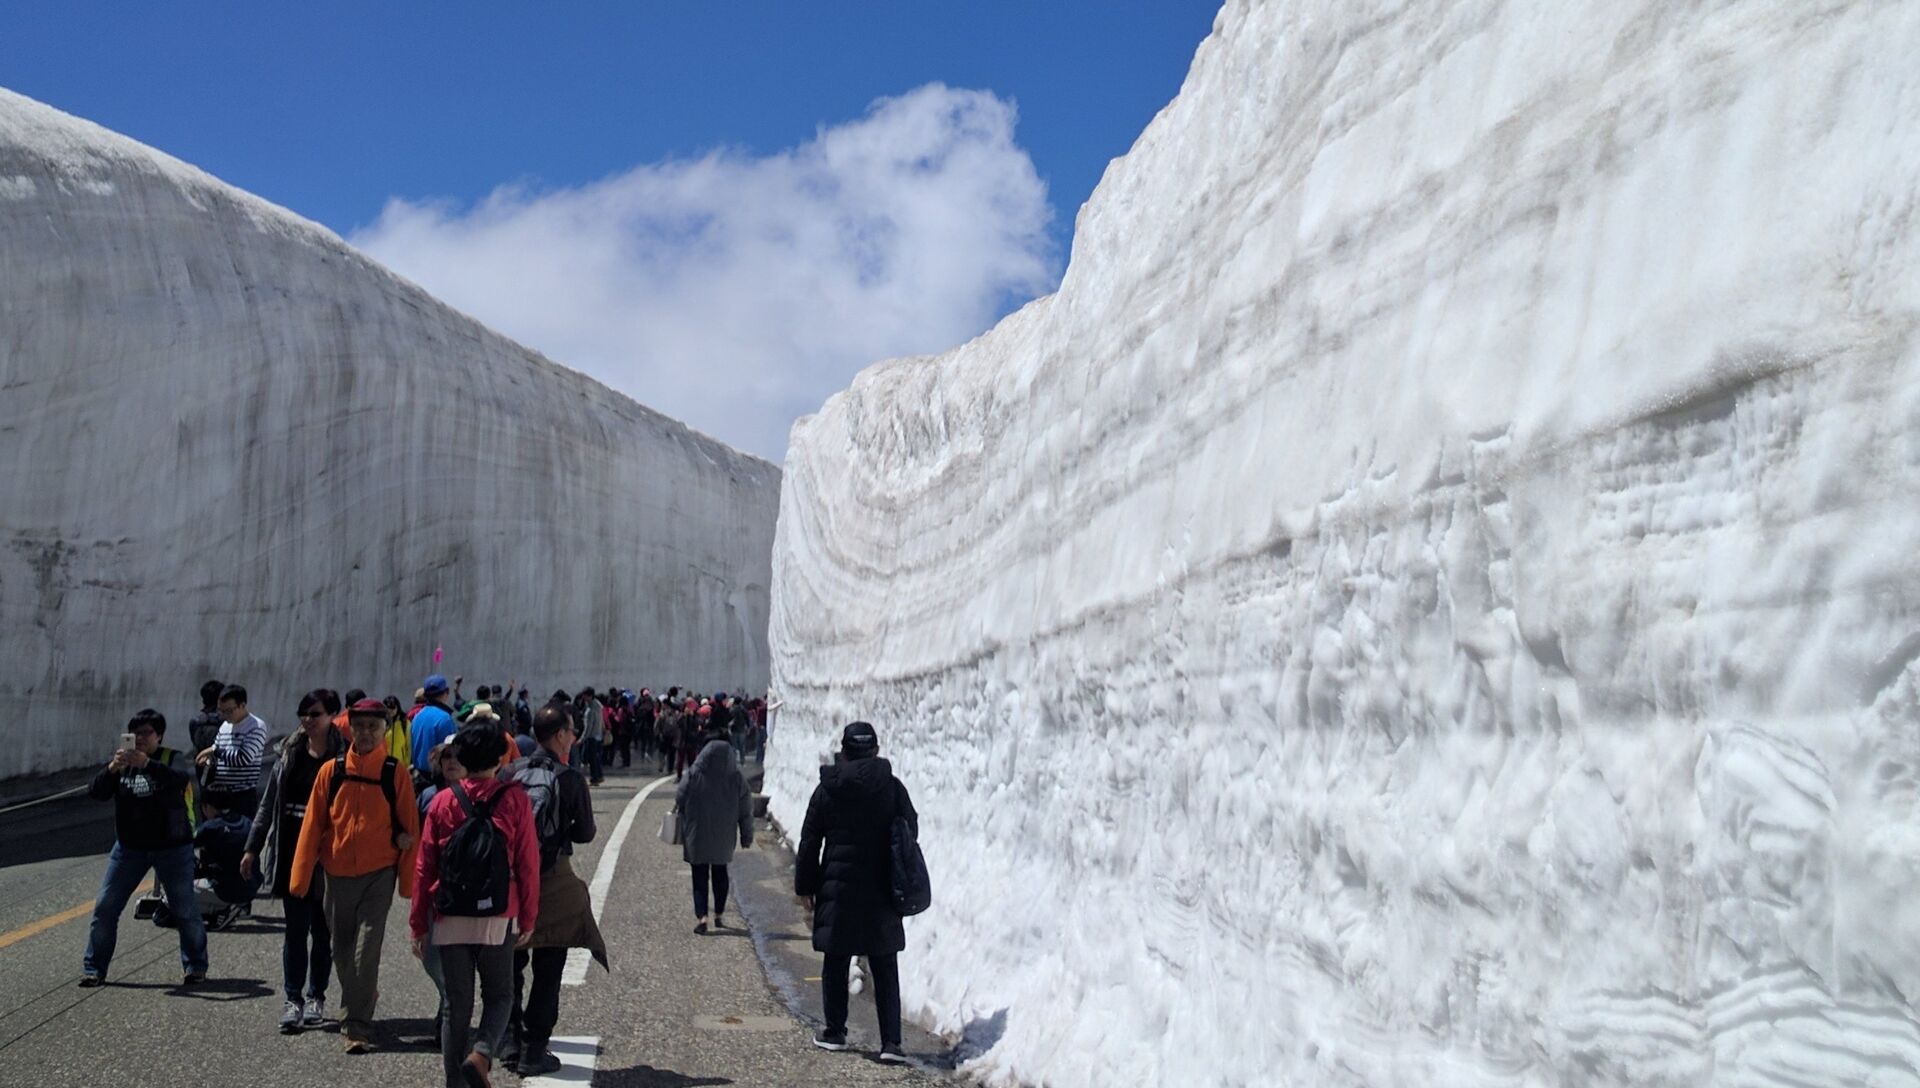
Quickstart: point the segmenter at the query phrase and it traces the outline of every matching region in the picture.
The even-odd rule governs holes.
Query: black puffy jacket
[[[811,796],[799,843],[795,879],[796,895],[814,896],[813,945],[816,951],[844,955],[880,955],[898,953],[906,947],[902,918],[892,910],[889,888],[889,853],[891,825],[896,814],[907,818],[918,836],[917,813],[905,788],[893,775],[887,759],[872,757],[822,766],[820,784]]]

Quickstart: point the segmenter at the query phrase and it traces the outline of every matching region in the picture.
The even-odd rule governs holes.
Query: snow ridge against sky
[[[430,199],[392,199],[375,222],[349,236],[354,245],[490,326],[743,450],[778,461],[785,455],[788,427],[875,360],[950,348],[983,330],[1009,309],[1054,287],[1060,273],[1046,186],[1015,139],[1016,105],[991,93],[930,83],[898,97],[878,99],[861,118],[819,129],[810,142],[766,156],[721,149],[697,158],[649,163],[583,186],[554,188],[508,183],[469,208]]]

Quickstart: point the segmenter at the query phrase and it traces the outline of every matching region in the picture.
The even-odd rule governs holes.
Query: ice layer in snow
[[[1083,209],[1064,285],[953,353],[878,364],[794,429],[775,548],[771,640],[782,710],[768,780],[775,814],[793,828],[840,724],[868,717],[918,802],[937,903],[908,926],[907,1005],[971,1039],[981,1074],[1050,1085],[1909,1085],[1920,1081],[1920,548],[1920,4],[1235,0],[1222,11],[1184,86]]]
[[[103,761],[132,711],[152,704],[173,720],[178,744],[206,677],[244,682],[269,726],[290,733],[299,694],[319,685],[409,696],[444,646],[445,668],[474,684],[519,679],[544,690],[661,674],[704,685],[753,683],[766,675],[765,622],[779,472],[499,336],[352,250],[330,232],[152,149],[18,95],[0,90],[0,707],[0,779]]]

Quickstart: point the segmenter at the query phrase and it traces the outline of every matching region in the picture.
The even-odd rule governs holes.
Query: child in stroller
[[[240,861],[253,823],[248,815],[237,809],[222,809],[218,802],[222,799],[209,795],[200,802],[201,822],[195,833],[195,905],[209,930],[224,929],[251,913],[251,903],[261,884],[259,877],[249,880],[240,875]],[[152,919],[157,926],[173,926],[173,905],[156,893],[157,902],[153,905]]]

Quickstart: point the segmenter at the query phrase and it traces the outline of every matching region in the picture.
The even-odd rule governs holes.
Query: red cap
[[[697,711],[697,717],[711,717],[711,708],[707,706],[700,706]]]
[[[384,717],[388,712],[386,706],[380,700],[372,698],[363,698],[352,705],[349,709],[349,715],[376,714]]]

